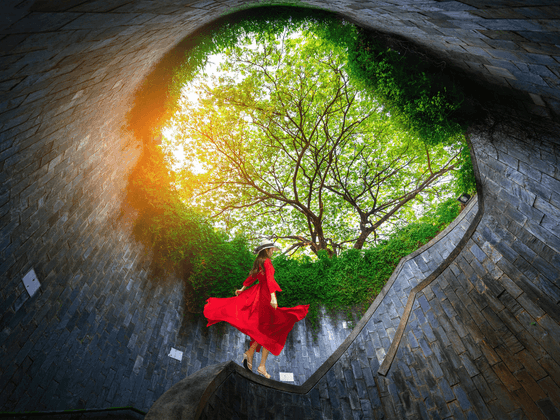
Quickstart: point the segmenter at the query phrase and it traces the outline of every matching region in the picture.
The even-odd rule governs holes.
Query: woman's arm
[[[266,259],[265,262],[265,270],[267,283],[269,291],[271,294],[271,298],[270,305],[276,310],[278,306],[276,296],[276,292],[282,290],[274,278],[274,268],[270,259]]]
[[[242,288],[235,291],[235,294],[238,295],[245,290],[245,289],[253,284],[257,278],[256,276],[254,277],[251,275],[249,275],[243,283]]]
[[[264,265],[265,265],[265,269],[266,279],[268,287],[270,293],[279,292],[283,291],[282,290],[274,278],[274,272],[275,272],[274,268],[270,259],[266,259]]]

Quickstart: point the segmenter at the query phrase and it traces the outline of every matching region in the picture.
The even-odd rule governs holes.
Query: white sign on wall
[[[181,361],[183,356],[183,352],[174,348],[171,348],[170,353],[169,352],[168,356],[175,359],[179,361]]]
[[[280,372],[280,381],[287,382],[293,382],[294,380],[293,373],[289,372]]]
[[[36,274],[32,268],[23,278],[22,280],[26,289],[29,294],[31,298],[37,291],[40,287],[40,282],[39,282]]]

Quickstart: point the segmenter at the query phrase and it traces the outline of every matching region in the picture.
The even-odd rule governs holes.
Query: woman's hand
[[[235,291],[235,295],[237,296],[242,292],[245,290],[245,286],[242,287],[242,288]]]
[[[273,309],[277,309],[277,307],[278,307],[276,298],[275,293],[272,293],[271,296],[271,301],[270,303],[273,308]]]

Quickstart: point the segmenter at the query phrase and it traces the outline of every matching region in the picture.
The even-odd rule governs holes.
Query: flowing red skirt
[[[284,346],[288,335],[295,323],[307,316],[309,305],[301,305],[290,308],[281,308],[273,309],[270,303],[270,295],[267,288],[260,284],[258,284],[242,292],[239,296],[228,298],[209,298],[204,308],[204,314],[208,321],[209,326],[221,321],[227,322],[278,357]]]

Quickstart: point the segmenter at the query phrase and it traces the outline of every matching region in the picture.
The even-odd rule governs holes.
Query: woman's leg
[[[256,343],[255,341],[249,348],[246,353],[251,358],[252,358],[256,349],[258,345],[257,341]]]
[[[267,378],[270,378],[266,370],[266,362],[269,352],[266,348],[262,347],[262,354],[260,363],[258,368],[257,371]]]
[[[252,363],[253,361],[254,353],[258,345],[258,343],[256,342],[254,342],[245,353],[247,356],[247,364],[249,369],[252,370]]]

